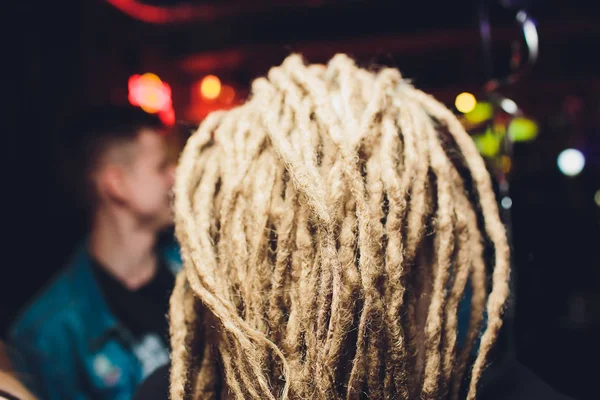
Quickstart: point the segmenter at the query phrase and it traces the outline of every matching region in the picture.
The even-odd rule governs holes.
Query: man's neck
[[[157,269],[158,262],[155,250],[156,238],[156,232],[141,227],[129,216],[106,210],[101,210],[96,215],[93,221],[92,229],[89,240],[89,250],[91,254],[100,264],[104,269],[118,280],[126,287],[131,290],[135,290],[147,283],[154,277]]]

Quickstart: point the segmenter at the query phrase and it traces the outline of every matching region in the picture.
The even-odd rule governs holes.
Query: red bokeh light
[[[138,106],[148,113],[157,114],[166,125],[173,125],[175,121],[175,115],[172,104],[172,94],[170,86],[161,80],[157,75],[150,73],[146,73],[142,75],[134,75],[130,77],[128,84],[129,93],[128,97],[131,105]]]
[[[175,114],[174,109],[171,107],[166,110],[160,111],[158,114],[159,117],[164,124],[168,126],[171,126],[175,124]]]
[[[129,100],[131,104],[140,107],[149,113],[157,113],[163,110],[166,110],[172,106],[171,93],[171,89],[169,85],[161,81],[159,77],[151,73],[147,73],[142,75],[134,75],[130,77],[128,85],[129,91]]]

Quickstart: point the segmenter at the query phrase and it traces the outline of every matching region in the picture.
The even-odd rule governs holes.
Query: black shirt
[[[94,275],[107,302],[109,308],[119,322],[133,334],[136,340],[150,334],[155,334],[164,340],[165,344],[169,345],[168,334],[168,321],[167,316],[170,296],[174,287],[175,278],[164,261],[160,259],[155,276],[146,284],[136,290],[130,290],[123,285],[95,260],[92,260]]]

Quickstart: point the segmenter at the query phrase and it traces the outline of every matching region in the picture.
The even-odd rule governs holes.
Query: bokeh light
[[[222,86],[219,78],[213,75],[209,75],[204,77],[200,84],[200,92],[203,98],[210,100],[214,100],[214,99],[218,98],[221,93]]]
[[[221,90],[220,97],[220,101],[221,101],[225,104],[229,105],[230,104],[234,101],[236,93],[235,92],[234,88],[228,85],[224,85]]]
[[[513,100],[506,98],[501,101],[500,105],[502,109],[506,112],[510,114],[515,114],[518,110],[518,106]]]
[[[478,124],[483,122],[491,118],[493,113],[493,108],[491,104],[487,102],[477,102],[474,108],[469,112],[465,115],[465,119],[469,122],[473,124]]]
[[[506,196],[501,199],[501,204],[502,208],[507,209],[507,210],[511,208],[513,203],[512,199],[510,197]]]
[[[172,107],[171,90],[170,86],[162,81],[156,74],[150,73],[146,73],[142,75],[134,75],[129,78],[128,86],[129,94],[129,100],[132,105],[138,106],[148,113],[154,114],[168,109]]]
[[[173,126],[175,123],[175,113],[174,109],[171,107],[165,110],[161,110],[158,114],[159,117],[164,124],[168,126]]]
[[[557,164],[559,169],[564,175],[571,176],[575,176],[579,175],[582,171],[585,165],[585,157],[579,150],[575,149],[566,149],[560,153],[557,160]]]
[[[463,92],[458,95],[455,100],[455,106],[457,110],[465,114],[470,112],[476,107],[477,101],[473,94],[467,92]]]
[[[527,118],[520,117],[518,118],[514,118],[510,123],[508,129],[508,133],[510,137],[513,142],[524,142],[534,140],[537,136],[539,132],[539,128],[536,122],[532,120]]]
[[[597,205],[600,207],[600,189],[597,191],[596,191],[594,199]]]
[[[474,136],[474,140],[477,147],[480,152],[483,156],[491,158],[497,156],[500,150],[501,139],[498,135],[494,134],[491,129],[488,128],[485,133]]]

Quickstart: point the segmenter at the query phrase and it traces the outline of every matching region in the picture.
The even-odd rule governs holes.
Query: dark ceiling
[[[221,70],[233,69],[242,74],[242,80],[264,71],[265,66],[279,61],[282,56],[291,51],[313,52],[311,61],[322,61],[341,49],[345,49],[368,62],[399,62],[397,58],[402,56],[402,68],[412,75],[438,60],[446,60],[445,73],[428,72],[424,74],[433,80],[426,82],[434,86],[453,80],[482,81],[482,70],[462,75],[451,68],[464,69],[464,63],[481,62],[478,28],[478,6],[486,1],[439,1],[329,0],[307,1],[290,0],[272,1],[198,1],[145,0],[146,4],[159,5],[166,10],[182,7],[202,7],[203,12],[195,18],[180,23],[154,24],[141,22],[111,7],[107,1],[97,0],[86,14],[90,27],[86,30],[99,42],[111,43],[119,39],[135,48],[152,47],[154,52],[159,52],[162,60],[182,61],[187,72],[202,74],[202,62],[209,56]],[[502,0],[490,2],[489,12],[494,40],[506,43],[520,36],[514,20],[517,7],[503,7],[499,4],[529,4],[530,13],[540,22],[539,27],[545,52],[568,51],[570,60],[583,57],[585,61],[567,66],[579,74],[590,74],[598,70],[598,65],[589,55],[596,41],[600,39],[600,12],[591,3],[551,0],[545,1]],[[539,73],[553,79],[566,72],[561,63],[550,62]],[[506,48],[498,46],[498,67],[506,67]],[[114,29],[110,33],[93,25],[106,26],[108,20]],[[230,61],[232,52],[238,55],[237,62]]]

